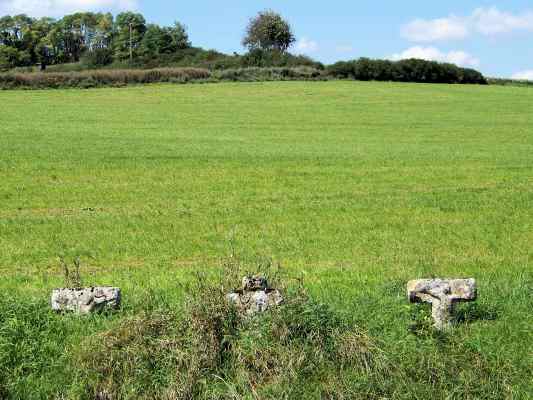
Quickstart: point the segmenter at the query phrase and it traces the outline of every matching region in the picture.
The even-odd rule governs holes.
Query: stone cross
[[[51,301],[51,306],[54,311],[65,312],[73,312],[79,314],[87,314],[103,310],[105,308],[115,309],[119,307],[121,299],[121,292],[119,288],[111,287],[92,287],[90,288],[81,288],[77,289],[71,288],[57,289],[52,292]]]
[[[439,330],[444,330],[452,327],[452,317],[456,303],[462,301],[474,301],[477,297],[477,289],[475,279],[424,279],[410,281],[407,286],[407,292],[409,300],[413,303],[418,302],[426,302],[432,304],[432,316],[434,320],[434,327]]]

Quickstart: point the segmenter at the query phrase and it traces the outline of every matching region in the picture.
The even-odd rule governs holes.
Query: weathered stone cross
[[[409,282],[407,286],[408,297],[411,302],[427,302],[432,304],[432,313],[435,328],[441,330],[450,328],[452,324],[452,316],[456,303],[462,301],[474,301],[477,296],[476,279],[425,279],[423,280],[414,280]]]

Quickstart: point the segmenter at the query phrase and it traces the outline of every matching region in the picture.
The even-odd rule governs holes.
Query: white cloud
[[[296,44],[296,49],[301,52],[304,53],[309,53],[316,52],[319,48],[318,43],[305,37],[302,37]]]
[[[432,42],[442,40],[451,40],[462,39],[468,36],[468,27],[460,17],[451,16],[450,17],[431,20],[416,19],[403,27],[402,30],[402,36],[411,41],[418,42]]]
[[[34,17],[50,16],[55,17],[59,17],[71,13],[81,11],[113,11],[134,10],[138,8],[138,0],[0,0],[0,15],[8,14],[12,15],[24,13]]]
[[[394,54],[389,58],[393,60],[398,60],[414,58],[427,60],[431,61],[446,62],[468,67],[475,67],[480,65],[479,60],[468,53],[463,51],[456,51],[444,52],[434,47],[430,47],[414,46],[400,53]]]
[[[463,39],[474,33],[478,33],[484,35],[494,35],[508,33],[515,31],[533,31],[533,11],[528,11],[518,14],[501,11],[496,7],[485,8],[481,7],[474,10],[471,15],[462,17],[453,15],[443,18],[424,20],[426,19],[416,19],[402,27],[401,33],[404,38],[414,42],[432,42],[448,40],[456,40]]]
[[[513,75],[512,78],[512,79],[521,80],[526,80],[533,81],[533,70],[527,70],[525,71],[519,72]]]
[[[511,13],[501,11],[495,7],[489,8],[479,8],[474,11],[472,18],[475,28],[479,32],[486,35],[491,35],[503,33],[508,33],[517,30],[529,30],[533,31],[533,12],[527,12],[520,15],[515,15]]]
[[[451,51],[447,53],[446,52],[444,60],[451,63],[462,66],[471,66],[476,67],[480,65],[479,59],[466,52],[462,51]]]

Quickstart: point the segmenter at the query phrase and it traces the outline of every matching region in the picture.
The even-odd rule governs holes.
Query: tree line
[[[40,65],[43,70],[49,65],[60,66],[67,63],[70,69],[75,64],[80,70],[103,67],[110,64],[117,68],[199,67],[214,70],[222,70],[255,67],[311,67],[319,70],[322,78],[440,83],[486,83],[485,77],[477,71],[452,65],[422,60],[404,60],[396,62],[363,58],[351,61],[342,61],[326,67],[308,57],[293,55],[289,51],[296,39],[290,24],[278,13],[268,10],[259,13],[248,22],[241,44],[247,49],[247,53],[229,55],[192,46],[185,26],[177,21],[171,26],[161,26],[147,23],[142,13],[122,12],[115,17],[109,13],[82,12],[69,15],[57,20],[48,17],[37,19],[23,15],[0,17],[0,70]],[[56,72],[64,72],[56,68]]]
[[[46,17],[38,19],[23,15],[0,17],[0,69],[5,69],[40,64],[44,70],[47,65],[79,62],[84,56],[98,64],[104,65],[116,61],[130,60],[142,58],[147,59],[156,57],[161,54],[169,54],[191,46],[184,26],[178,22],[169,27],[162,27],[156,24],[147,24],[145,18],[140,13],[126,12],[119,14],[115,17],[109,13],[79,12],[56,20]]]
[[[57,20],[46,17],[38,19],[25,15],[7,16],[0,18],[0,69],[29,66],[40,64],[43,69],[50,65],[78,62],[84,58],[88,65],[102,66],[114,62],[128,61],[139,64],[191,48],[187,30],[183,24],[175,22],[173,26],[163,27],[156,24],[148,24],[142,14],[131,12],[122,12],[115,17],[109,13],[79,12]],[[270,59],[281,58],[295,41],[290,25],[278,14],[268,10],[259,13],[257,17],[251,20],[242,43],[249,49],[251,54],[248,61],[266,62]],[[221,54],[213,51],[215,56]],[[268,55],[263,52],[273,53]]]

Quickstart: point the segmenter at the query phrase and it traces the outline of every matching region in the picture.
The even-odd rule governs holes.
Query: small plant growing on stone
[[[73,269],[69,268],[69,264],[68,263],[63,256],[60,256],[60,261],[64,276],[65,286],[69,288],[82,288],[82,280],[81,276],[80,269],[81,262],[79,257],[76,257],[73,261]]]

